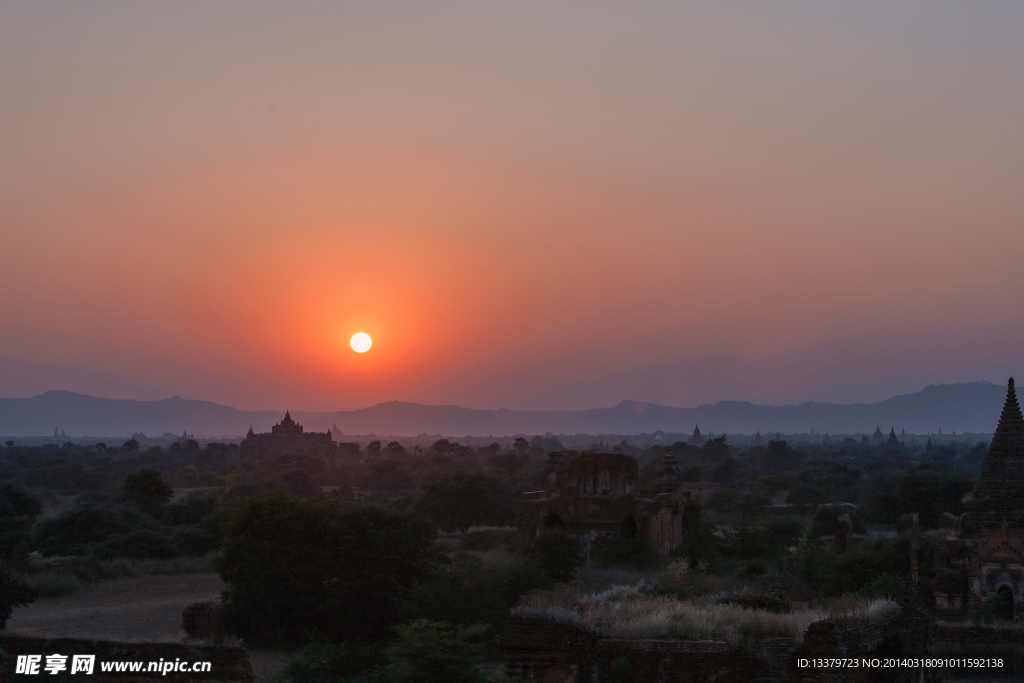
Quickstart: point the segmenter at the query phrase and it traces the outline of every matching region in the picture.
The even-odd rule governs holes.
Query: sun
[[[350,340],[350,345],[353,350],[358,353],[365,353],[372,347],[372,340],[368,334],[360,332],[352,336]]]

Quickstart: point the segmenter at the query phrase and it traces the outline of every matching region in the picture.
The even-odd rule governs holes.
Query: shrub
[[[219,500],[217,495],[210,493],[200,495],[190,495],[182,501],[169,504],[163,510],[161,516],[162,521],[172,526],[185,525],[197,525],[206,517],[214,512],[219,507]]]
[[[14,607],[27,605],[35,599],[36,593],[29,585],[15,578],[5,564],[0,564],[0,629],[4,629]]]
[[[431,522],[415,515],[366,505],[347,505],[321,497],[298,500],[277,492],[246,500],[227,526],[219,569],[225,584],[229,618],[244,636],[263,641],[300,642],[314,638],[346,639],[357,637],[375,639],[387,637],[397,616],[400,598],[425,574],[437,552],[435,545],[436,533]]]
[[[173,495],[173,489],[163,478],[159,471],[150,468],[142,467],[137,473],[128,473],[121,488],[144,510],[154,510],[170,501]]]
[[[753,609],[762,610],[778,614],[785,614],[791,612],[791,605],[788,600],[771,595],[741,595],[739,596],[731,596],[718,601],[722,604],[728,604],[737,605],[749,609]]]
[[[460,471],[451,477],[431,483],[416,506],[418,512],[436,521],[441,528],[448,531],[457,530],[464,532],[474,525],[503,526],[513,523],[515,519],[515,507],[514,494],[498,480],[484,474]]]
[[[322,642],[315,642],[304,647],[297,657],[287,663],[282,672],[281,679],[290,683],[328,683],[359,675],[385,664],[387,660],[384,650],[376,647],[349,643],[338,644]]]
[[[715,535],[715,525],[708,523],[701,523],[683,532],[680,542],[672,553],[673,556],[681,558],[689,558],[694,561],[702,559],[711,559],[720,553],[722,539]]]
[[[146,518],[136,511],[123,507],[108,507],[95,503],[82,503],[54,518],[41,521],[36,525],[35,533],[38,546],[43,554],[87,554],[84,549],[97,546],[113,537],[125,534],[146,522]]]
[[[182,551],[175,545],[170,536],[159,531],[143,528],[135,528],[126,534],[108,539],[103,545],[109,550],[112,556],[136,559],[152,558],[159,559],[168,559],[180,556]]]
[[[486,678],[478,668],[484,650],[482,641],[488,630],[484,625],[478,625],[462,628],[441,622],[418,620],[408,624],[395,627],[397,638],[389,649],[394,673],[392,679],[398,683],[486,683]]]
[[[481,560],[472,556],[458,555],[449,563],[440,563],[410,591],[404,603],[405,611],[410,618],[424,618],[435,621],[443,621],[458,625],[469,625],[478,621],[500,629],[507,621],[510,609],[526,593],[537,588],[550,588],[553,584],[536,564],[521,561],[503,568],[485,567]]]
[[[37,597],[64,597],[74,594],[82,585],[81,580],[74,574],[46,572],[32,575],[18,577],[32,589]]]
[[[22,540],[26,544],[32,539],[31,528],[43,509],[42,503],[19,487],[9,483],[0,485],[0,556],[12,561],[12,551]]]
[[[596,555],[596,562],[601,568],[622,567],[639,570],[653,568],[659,564],[660,558],[652,543],[647,538],[623,538],[609,541],[601,545]]]
[[[838,520],[842,515],[849,515],[852,523],[851,529],[853,533],[865,533],[865,528],[861,516],[855,508],[845,506],[829,505],[818,509],[812,519],[809,533],[815,537],[830,536],[836,533]]]
[[[192,556],[200,556],[205,555],[218,549],[219,545],[218,539],[208,532],[198,527],[180,527],[175,529],[171,537],[172,542],[182,553]]]
[[[614,681],[629,681],[632,677],[633,669],[631,662],[627,656],[621,655],[611,662],[610,671],[611,676]]]
[[[463,625],[479,622],[500,626],[506,621],[509,607],[502,594],[503,578],[497,569],[485,567],[480,559],[472,556],[460,555],[450,562],[436,565],[427,576],[410,591],[405,603],[406,609],[411,616]]]
[[[568,582],[572,580],[577,570],[584,560],[578,540],[562,532],[554,531],[548,531],[536,538],[527,551],[527,555],[537,561],[543,571],[556,582]]]

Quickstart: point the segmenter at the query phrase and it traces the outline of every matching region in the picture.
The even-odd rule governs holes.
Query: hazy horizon
[[[285,411],[309,413],[327,413],[359,410],[389,403],[404,403],[435,407],[446,407],[450,406],[475,410],[491,411],[495,410],[536,411],[543,412],[576,411],[616,407],[623,403],[638,403],[688,409],[725,402],[748,403],[770,407],[784,407],[809,403],[828,403],[834,405],[856,405],[878,401],[833,402],[810,400],[806,401],[785,403],[759,403],[743,398],[729,397],[713,402],[685,405],[660,404],[655,402],[624,398],[609,404],[593,405],[576,408],[551,408],[545,409],[513,408],[506,406],[484,406],[464,405],[456,403],[442,404],[428,404],[398,399],[387,399],[365,405],[347,408],[310,409],[300,405],[244,407],[218,402],[202,396],[184,396],[176,394],[154,398],[141,398],[130,396],[103,396],[65,389],[49,389],[41,392],[24,396],[0,396],[0,399],[22,399],[33,398],[55,392],[65,392],[107,400],[123,400],[145,402],[152,402],[179,399],[190,401],[208,402],[249,412]],[[883,397],[879,401],[913,394],[937,386],[984,384],[994,386],[1006,386],[999,383],[986,380],[977,380],[970,382],[942,383],[931,384],[906,393],[894,394]]]
[[[56,387],[89,395],[152,400],[179,394],[250,410],[273,404],[313,410],[347,410],[387,401],[525,410],[582,409],[629,400],[688,407],[730,399],[770,405],[874,402],[932,384],[1004,380],[1020,372],[1024,317],[1019,277],[1024,232],[1024,7],[1019,3],[705,3],[417,3],[185,2],[4,3],[0,8],[0,225],[5,257],[0,272],[0,395],[31,396]],[[374,338],[371,351],[356,355],[347,340],[359,330]]]

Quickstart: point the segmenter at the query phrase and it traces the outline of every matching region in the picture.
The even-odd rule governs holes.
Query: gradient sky
[[[153,399],[178,394],[247,408],[348,409],[392,399],[481,407],[578,408],[611,405],[625,398],[685,406],[729,398],[769,403],[878,400],[932,383],[1004,379],[1024,369],[1024,3],[1009,2],[487,2],[22,2],[0,3],[0,396],[16,397],[62,388],[107,397]],[[346,344],[356,330],[374,337],[372,352],[358,357]]]

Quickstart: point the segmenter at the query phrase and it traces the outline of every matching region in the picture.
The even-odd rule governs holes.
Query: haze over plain
[[[1019,373],[1024,324],[1019,274],[1024,235],[1024,9],[1017,3],[722,4],[680,7],[675,3],[177,3],[169,5],[99,2],[80,4],[4,3],[0,11],[0,229],[2,233],[0,369],[4,397],[30,396],[53,388],[115,398],[160,399],[176,394],[249,409],[343,410],[396,400],[483,408],[578,409],[616,405],[622,398],[685,407],[729,398],[764,403],[877,401],[933,383],[992,381]],[[355,331],[370,332],[375,346],[362,356],[347,348]]]

